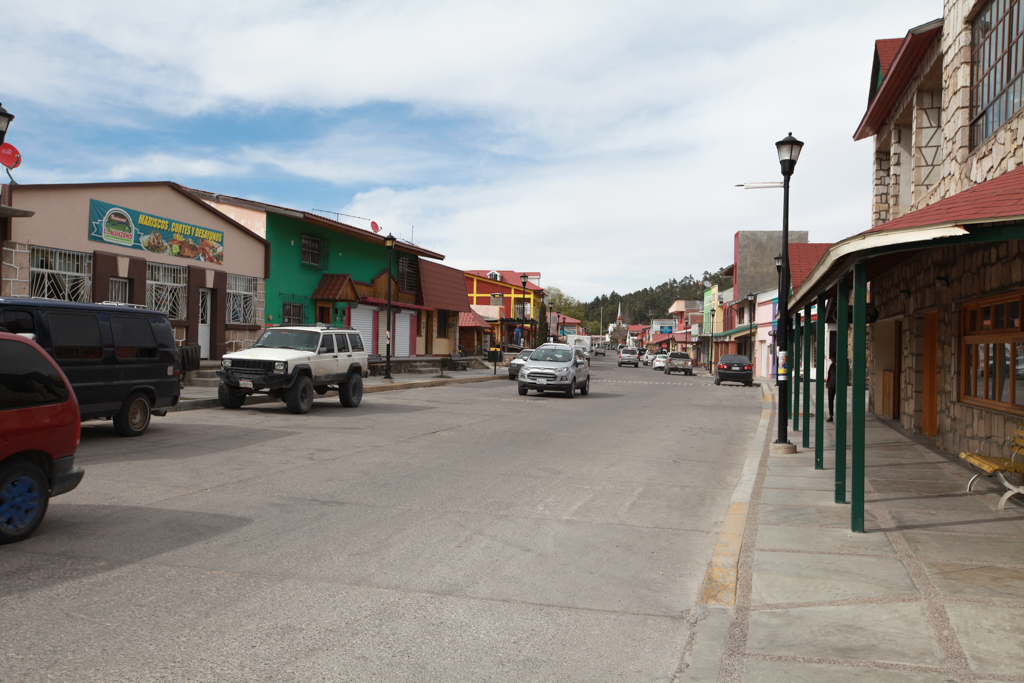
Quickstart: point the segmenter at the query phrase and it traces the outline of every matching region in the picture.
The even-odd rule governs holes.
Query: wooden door
[[[332,321],[332,308],[330,303],[317,303],[317,322],[330,325]]]
[[[922,427],[923,433],[929,436],[936,436],[937,430],[937,311],[929,311],[924,314],[923,405],[923,422]]]

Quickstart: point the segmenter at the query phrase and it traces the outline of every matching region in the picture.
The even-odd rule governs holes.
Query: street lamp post
[[[755,341],[754,337],[755,329],[755,311],[754,304],[756,296],[751,291],[747,296],[750,319],[749,350],[749,355],[752,361],[754,360]]]
[[[382,379],[387,382],[394,382],[391,373],[391,352],[392,348],[391,341],[392,331],[391,327],[392,305],[392,255],[396,239],[390,232],[385,238],[385,245],[388,251],[387,303],[387,325],[385,373]]]
[[[788,389],[788,332],[789,322],[788,299],[790,276],[790,269],[788,245],[789,211],[789,197],[790,179],[793,173],[804,143],[798,140],[790,132],[786,137],[776,143],[777,150],[784,182],[783,222],[782,227],[782,260],[780,278],[779,305],[779,321],[777,334],[779,353],[778,385],[780,389],[780,412],[778,422],[777,444],[788,444],[787,425],[788,414],[787,403],[784,398]]]
[[[776,368],[776,380],[778,377],[778,364],[779,360],[778,347],[779,340],[778,333],[778,325],[776,322],[776,329],[772,334],[774,338],[773,344]],[[778,279],[777,292],[781,293],[782,289],[781,284],[781,274],[783,258],[781,252],[778,256],[774,257],[774,261],[777,271]]]
[[[525,273],[521,273],[521,281],[523,289],[523,304],[522,308],[523,316],[522,331],[523,335],[522,344],[525,349],[527,345],[526,342],[526,321],[527,317],[526,312],[526,287],[528,280],[528,275]]]

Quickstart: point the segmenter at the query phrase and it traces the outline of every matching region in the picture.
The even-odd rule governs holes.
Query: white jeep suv
[[[540,392],[551,391],[564,392],[568,398],[574,398],[577,388],[582,396],[589,395],[590,378],[589,365],[582,347],[551,343],[542,345],[534,351],[518,374],[518,391],[521,396],[526,395],[530,389]]]
[[[249,394],[264,392],[273,398],[283,398],[292,413],[300,414],[308,412],[312,406],[315,393],[323,395],[330,389],[338,389],[341,404],[346,407],[358,407],[363,393],[363,378],[369,375],[368,357],[359,332],[354,329],[322,327],[276,327],[266,330],[250,349],[224,355],[221,362],[222,369],[217,373],[221,380],[218,391],[219,401],[224,408],[240,408]]]

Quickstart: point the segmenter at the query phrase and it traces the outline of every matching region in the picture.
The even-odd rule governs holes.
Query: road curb
[[[506,379],[506,374],[493,375],[458,378],[439,378],[408,382],[400,382],[388,385],[382,385],[364,386],[364,394],[378,393],[401,390],[442,386],[457,384],[464,384]],[[201,409],[215,408],[220,407],[219,399],[214,398],[208,399],[187,399],[180,401],[177,406],[167,409],[169,413]],[[266,403],[276,400],[264,395],[249,396],[245,402],[244,406]],[[331,391],[321,396],[317,395],[314,399],[325,399],[337,397],[337,392]]]

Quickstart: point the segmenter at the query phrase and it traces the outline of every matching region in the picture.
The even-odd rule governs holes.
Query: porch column
[[[793,360],[793,369],[792,380],[793,388],[792,415],[793,423],[792,428],[794,432],[799,431],[800,427],[800,376],[801,368],[800,363],[801,319],[800,312],[796,311],[793,316],[794,326],[792,358]]]
[[[859,263],[854,266],[854,284],[853,341],[852,424],[851,519],[851,532],[864,532],[865,442],[865,399],[866,345],[866,264]]]
[[[816,403],[815,418],[815,470],[823,470],[824,428],[825,396],[825,348],[827,344],[825,322],[825,293],[820,293],[817,298],[816,307],[817,312],[816,331],[816,363],[817,367],[815,384],[816,392],[815,399]]]
[[[848,313],[849,299],[849,284],[847,275],[843,274],[837,283],[836,303],[837,307],[836,391],[834,424],[835,434],[835,504],[846,504],[847,430],[847,403],[848,361],[849,317]]]
[[[810,447],[810,398],[811,336],[811,303],[805,305],[803,316],[803,378],[804,382],[803,411],[803,427],[802,444],[805,449]]]

